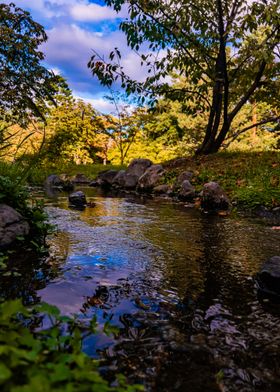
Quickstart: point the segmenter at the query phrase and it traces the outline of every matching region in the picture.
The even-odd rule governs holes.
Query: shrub
[[[1,302],[0,307],[0,386],[2,392],[88,392],[92,391],[99,392],[113,391],[118,392],[131,392],[143,390],[141,386],[126,385],[124,376],[118,376],[112,387],[98,372],[98,362],[82,352],[83,337],[96,332],[96,319],[94,317],[87,326],[83,324],[75,318],[61,316],[57,308],[47,304],[41,304],[29,309],[23,306],[20,300]],[[47,316],[50,326],[44,329],[39,328],[41,320]]]

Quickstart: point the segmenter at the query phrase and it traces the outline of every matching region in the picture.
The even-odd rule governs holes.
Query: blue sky
[[[48,42],[43,45],[42,49],[46,56],[46,63],[48,67],[66,78],[75,96],[82,98],[90,102],[99,110],[108,111],[111,107],[102,97],[108,93],[90,73],[87,67],[87,63],[91,56],[93,48],[101,55],[105,55],[118,46],[122,53],[122,62],[129,75],[141,80],[143,76],[139,64],[139,58],[127,47],[125,35],[118,28],[120,20],[126,17],[125,9],[118,14],[110,8],[105,6],[103,1],[77,0],[3,0],[3,4],[12,2],[31,13],[33,19],[43,25],[48,36]]]

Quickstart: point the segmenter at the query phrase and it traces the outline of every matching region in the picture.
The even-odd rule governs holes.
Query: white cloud
[[[114,104],[111,103],[106,100],[107,99],[101,98],[93,98],[83,97],[83,94],[79,93],[74,93],[74,97],[77,99],[81,99],[86,102],[91,104],[94,108],[103,113],[109,113],[114,112],[115,108]]]
[[[104,20],[108,20],[113,19],[125,17],[127,15],[125,11],[118,13],[111,8],[97,4],[93,3],[88,4],[80,3],[81,4],[76,4],[70,8],[70,14],[75,21],[92,22]]]
[[[113,22],[118,17],[125,17],[127,13],[125,9],[118,14],[110,8],[96,3],[89,2],[89,0],[14,0],[17,6],[30,10],[34,19],[47,27],[46,32],[48,36],[48,41],[42,45],[41,49],[46,55],[45,62],[49,68],[60,74],[66,78],[71,88],[76,91],[87,92],[91,95],[95,95],[105,90],[100,84],[97,78],[93,78],[87,64],[94,51],[105,57],[117,46],[122,54],[122,63],[126,72],[133,78],[142,81],[146,72],[140,65],[140,60],[136,54],[132,52],[127,46],[125,34],[118,30],[114,29],[118,26]],[[104,104],[100,100],[96,103],[104,108]],[[84,28],[83,22],[93,22],[87,24],[87,29]],[[12,0],[4,0],[5,3],[10,3]],[[118,89],[118,85],[113,87]]]
[[[131,78],[140,82],[144,81],[147,75],[147,70],[145,66],[141,66],[141,58],[134,52],[129,51],[126,56],[123,56],[122,61],[122,65],[124,68],[125,73]]]
[[[55,68],[60,65],[56,62],[61,62],[69,67],[76,66],[80,69],[87,69],[87,63],[94,50],[101,54],[101,55],[111,50],[116,46],[125,46],[125,37],[120,31],[113,32],[104,37],[99,33],[83,29],[76,24],[64,25],[57,26],[47,31],[49,39],[43,46],[43,50],[46,54],[46,59],[48,63],[54,64]]]
[[[17,7],[30,10],[33,13],[40,15],[45,18],[49,18],[65,16],[73,21],[84,22],[92,22],[109,20],[113,20],[117,18],[122,18],[127,16],[125,9],[118,13],[111,8],[94,3],[90,3],[86,0],[19,0],[13,0]],[[9,4],[12,0],[3,0],[3,3]]]
[[[55,67],[53,68],[51,68],[50,71],[53,72],[54,75],[61,75],[61,70],[59,68]]]
[[[54,13],[50,11],[49,7],[46,6],[46,2],[43,0],[37,0],[33,1],[27,0],[14,0],[13,2],[16,6],[26,10],[26,9],[44,15],[44,17],[50,18],[54,16]],[[2,3],[9,4],[13,1],[10,0],[3,0]]]
[[[115,31],[103,36],[98,33],[92,31],[86,30],[75,24],[67,24],[57,26],[47,31],[49,39],[43,46],[42,49],[46,54],[46,62],[51,65],[51,68],[58,68],[70,83],[70,87],[77,91],[87,91],[92,94],[99,92],[104,89],[99,83],[96,78],[92,78],[90,70],[86,66],[94,50],[102,56],[107,55],[115,47],[119,47],[122,53],[122,61],[125,70],[131,77],[140,81],[143,80],[146,73],[145,69],[140,66],[140,58],[127,47],[125,35],[119,31]]]

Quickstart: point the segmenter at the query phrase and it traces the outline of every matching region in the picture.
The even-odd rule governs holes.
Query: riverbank
[[[187,171],[192,173],[191,183],[195,188],[196,192],[200,192],[204,184],[211,181],[218,182],[233,203],[242,207],[253,209],[259,206],[264,206],[270,208],[274,208],[280,206],[280,156],[279,152],[273,152],[268,152],[254,153],[242,152],[220,153],[209,156],[183,158],[179,158],[162,164],[165,173],[162,179],[162,184],[166,184],[173,187],[180,173]],[[124,168],[120,166],[87,165],[79,166],[69,165],[58,169],[55,173],[60,174],[64,173],[71,176],[81,172],[91,179],[95,178],[98,172],[105,170],[119,170]],[[35,174],[35,170],[30,180],[34,182]]]
[[[191,184],[194,186],[197,193],[201,191],[205,183],[212,181],[218,182],[233,204],[242,207],[252,209],[262,206],[266,207],[270,209],[280,206],[280,152],[266,151],[268,152],[223,152],[207,156],[183,158],[179,158],[162,164],[165,172],[161,182],[172,187],[181,172],[187,171],[192,173]],[[105,165],[100,164],[88,165],[60,164],[49,164],[47,165],[38,165],[30,169],[26,176],[26,181],[30,186],[38,185],[42,185],[47,177],[51,174],[65,175],[72,177],[82,172],[89,180],[94,180],[100,171],[109,170],[118,170],[125,169],[125,166]],[[9,165],[0,163],[0,175],[8,176],[13,179],[20,177],[23,169],[22,165]]]
[[[224,152],[207,156],[197,157],[196,159],[190,158],[178,159],[164,164],[171,182],[181,172],[187,170],[193,172],[192,182],[199,192],[202,188],[204,183],[211,181],[217,181],[229,197],[231,201],[239,205],[252,208],[260,205],[273,208],[280,205],[280,152],[267,152],[252,153],[244,152]]]

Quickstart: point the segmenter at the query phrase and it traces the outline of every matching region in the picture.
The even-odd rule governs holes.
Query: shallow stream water
[[[32,300],[42,300],[58,306],[63,314],[77,314],[85,321],[96,315],[101,326],[107,321],[119,328],[119,334],[114,337],[101,334],[87,338],[84,343],[84,350],[93,357],[104,358],[103,371],[109,378],[119,371],[125,373],[130,381],[143,383],[148,391],[187,391],[191,392],[232,391],[280,391],[280,305],[258,300],[253,277],[267,258],[280,254],[279,232],[273,230],[269,222],[234,215],[227,217],[204,214],[197,210],[162,199],[142,199],[129,196],[120,198],[99,195],[94,189],[86,189],[88,199],[96,203],[95,207],[79,211],[69,209],[66,195],[60,194],[49,197],[37,192],[37,196],[46,200],[51,223],[57,226],[58,231],[49,238],[50,256],[36,267],[33,274],[26,265],[22,267],[23,280],[13,290],[20,290],[22,295]]]

